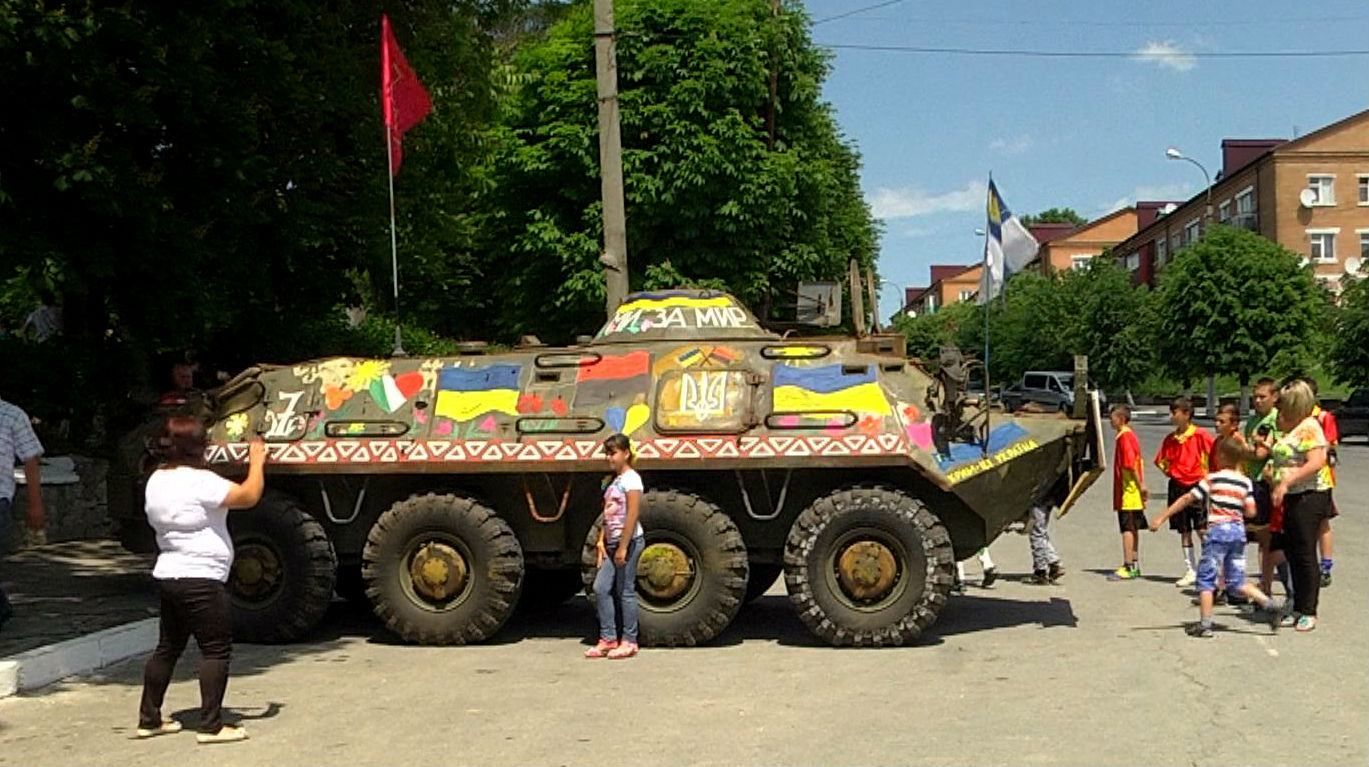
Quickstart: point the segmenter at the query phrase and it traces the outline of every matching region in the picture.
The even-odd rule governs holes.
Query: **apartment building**
[[[1210,190],[1212,220],[1253,231],[1303,256],[1313,265],[1317,279],[1331,290],[1339,291],[1341,278],[1369,261],[1369,111],[1362,112],[1293,140],[1269,139],[1229,139],[1222,141],[1222,166]],[[1174,254],[1201,238],[1209,193],[1206,188],[1187,201],[1137,203],[1138,231],[1113,249],[1118,261],[1133,273],[1136,281],[1152,285]]]
[[[1038,268],[1044,274],[1087,268],[1092,259],[1136,234],[1138,227],[1137,209],[1133,207],[1125,207],[1102,217],[1078,226],[1067,224],[1038,224],[1027,227],[1040,246],[1037,256],[1027,268]]]
[[[950,304],[974,300],[979,290],[982,273],[982,264],[966,265],[931,265],[930,270],[930,284],[926,287],[908,288],[905,292],[905,302],[903,313],[915,316],[934,313],[939,309]]]

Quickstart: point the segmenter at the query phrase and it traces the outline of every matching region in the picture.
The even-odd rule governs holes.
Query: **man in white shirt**
[[[13,468],[18,463],[23,463],[28,499],[26,521],[30,540],[41,540],[45,524],[45,514],[42,500],[40,459],[44,450],[33,430],[29,417],[18,407],[0,399],[0,542],[8,541],[16,486]],[[2,589],[0,589],[0,626],[12,615],[12,609]]]

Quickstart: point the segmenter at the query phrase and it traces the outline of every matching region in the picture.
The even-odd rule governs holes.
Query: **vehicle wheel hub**
[[[888,596],[897,582],[899,570],[896,558],[890,548],[880,542],[871,540],[861,540],[848,545],[840,554],[837,561],[837,576],[842,589],[851,598],[862,602],[879,600]]]
[[[637,582],[639,590],[657,600],[670,600],[678,598],[688,591],[693,582],[695,573],[689,557],[683,549],[673,543],[653,543],[645,548],[639,559]]]
[[[282,578],[282,570],[279,557],[270,547],[259,543],[249,543],[237,547],[230,575],[230,582],[233,592],[244,599],[255,601],[263,599],[276,590]]]
[[[460,593],[465,587],[469,576],[469,567],[464,557],[453,547],[444,543],[430,542],[422,545],[411,560],[410,573],[414,591],[425,598],[438,602],[445,601]]]

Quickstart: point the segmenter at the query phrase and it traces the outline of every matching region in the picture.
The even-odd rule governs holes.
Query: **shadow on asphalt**
[[[1144,575],[1139,579],[1147,582],[1173,584],[1180,580],[1176,577],[1170,576]],[[1113,573],[1116,569],[1100,568],[1086,568],[1081,571],[1083,572],[1100,576],[1105,578]]]

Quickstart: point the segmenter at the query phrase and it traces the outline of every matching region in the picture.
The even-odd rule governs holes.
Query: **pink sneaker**
[[[637,644],[632,642],[623,642],[616,648],[611,650],[608,654],[608,659],[627,659],[636,655],[639,648]]]
[[[616,652],[619,646],[618,642],[600,639],[595,646],[585,651],[584,657],[591,659],[611,657],[613,652]]]

